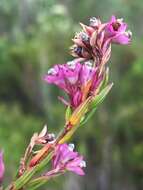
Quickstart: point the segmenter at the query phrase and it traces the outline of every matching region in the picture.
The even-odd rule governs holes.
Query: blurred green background
[[[51,65],[65,62],[72,59],[68,52],[68,48],[72,44],[71,39],[74,35],[75,31],[79,30],[79,22],[88,23],[89,18],[93,16],[100,17],[102,21],[107,21],[113,13],[114,14],[125,19],[133,33],[133,40],[131,45],[127,46],[112,46],[112,57],[110,61],[110,80],[114,82],[113,88],[90,122],[83,129],[79,129],[72,140],[76,144],[76,148],[84,155],[87,161],[86,173],[85,177],[79,177],[69,173],[50,182],[49,186],[45,186],[45,189],[54,190],[139,190],[143,189],[143,83],[143,1],[141,0],[50,0],[0,0],[0,147],[4,152],[6,167],[5,182],[6,184],[11,181],[16,173],[20,158],[24,151],[29,141],[32,134],[36,131],[40,131],[46,122],[51,132],[57,131],[63,126],[65,108],[56,98],[62,93],[55,87],[46,85],[41,79]]]

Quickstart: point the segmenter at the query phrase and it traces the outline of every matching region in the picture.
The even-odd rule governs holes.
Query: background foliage
[[[58,131],[63,124],[64,118],[64,106],[57,100],[57,96],[61,93],[56,87],[48,86],[41,80],[43,73],[46,73],[50,66],[57,63],[63,63],[73,58],[68,53],[68,49],[75,31],[79,30],[78,21],[87,23],[90,17],[94,16],[99,17],[104,21],[114,14],[120,17],[124,17],[133,33],[133,41],[131,45],[127,47],[112,47],[112,58],[110,62],[110,67],[111,81],[114,81],[114,86],[110,93],[94,117],[83,130],[80,128],[73,140],[80,152],[84,154],[87,160],[86,176],[82,178],[69,174],[66,177],[58,178],[50,183],[51,190],[63,189],[76,190],[82,189],[83,190],[141,190],[143,186],[143,109],[143,90],[142,86],[143,76],[143,27],[142,23],[143,11],[143,4],[142,0],[105,0],[77,0],[15,0],[11,1],[7,0],[1,0],[0,3],[0,102],[0,147],[4,149],[5,159],[7,169],[5,177],[6,184],[13,178],[18,166],[20,157],[29,141],[32,134],[36,131],[40,131],[44,124],[47,123],[50,131]],[[61,179],[66,179],[66,182],[61,183]]]

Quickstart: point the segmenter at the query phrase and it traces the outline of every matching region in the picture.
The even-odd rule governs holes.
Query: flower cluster
[[[70,101],[71,102],[67,102],[64,98],[60,98],[65,104],[70,105],[74,108],[78,107],[81,103],[85,101],[88,96],[95,93],[97,89],[100,85],[102,81],[103,77],[103,75],[99,75],[99,71],[98,67],[93,67],[93,65],[90,61],[82,63],[74,61],[71,61],[66,64],[60,65],[56,65],[48,71],[48,74],[44,76],[44,80],[49,83],[55,84],[56,85],[62,89],[68,94]]]
[[[111,43],[122,44],[126,44],[130,43],[131,38],[132,34],[131,31],[126,31],[127,27],[127,24],[122,20],[124,19],[118,19],[117,20],[115,16],[112,16],[109,22],[105,23],[100,23],[102,22],[94,17],[90,19],[90,22],[89,26],[82,24],[81,25],[83,29],[82,31],[76,34],[73,40],[74,44],[71,48],[71,54],[75,57],[80,57],[86,59],[93,59],[97,61],[98,62],[103,55],[104,54],[106,54]]]
[[[71,48],[71,53],[74,57],[78,57],[81,59],[75,59],[65,64],[59,64],[54,66],[53,68],[49,69],[48,73],[44,76],[44,80],[49,83],[57,85],[58,87],[62,89],[68,94],[69,98],[69,102],[64,99],[60,97],[61,100],[67,105],[71,106],[72,108],[76,108],[90,96],[93,95],[95,96],[100,90],[100,88],[107,74],[108,69],[105,65],[109,59],[111,54],[111,43],[124,44],[128,44],[131,39],[131,31],[126,31],[127,27],[127,24],[123,22],[123,19],[118,19],[114,16],[112,16],[109,22],[102,24],[100,20],[95,18],[90,18],[90,25],[88,26],[81,24],[83,30],[77,34],[75,36],[73,40],[74,44]]]

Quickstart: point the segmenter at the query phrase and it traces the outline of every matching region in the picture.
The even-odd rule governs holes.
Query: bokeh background
[[[70,173],[52,181],[44,189],[55,190],[140,190],[143,188],[143,1],[141,0],[32,0],[0,0],[0,148],[4,150],[4,154],[6,166],[5,184],[11,181],[16,173],[20,158],[24,151],[32,135],[36,131],[40,131],[44,124],[48,124],[49,131],[54,132],[58,132],[63,125],[65,108],[56,98],[62,93],[55,87],[46,85],[41,79],[43,74],[47,72],[48,68],[54,64],[63,63],[73,58],[69,55],[68,48],[72,44],[71,39],[74,35],[75,31],[79,30],[79,22],[88,23],[90,17],[94,16],[99,17],[104,21],[109,20],[110,16],[114,14],[125,19],[133,33],[133,40],[130,46],[112,46],[112,57],[110,61],[110,81],[114,81],[114,86],[105,100],[89,123],[81,129],[78,130],[72,141],[76,143],[76,147],[85,157],[87,161],[86,173],[85,177],[79,177]]]

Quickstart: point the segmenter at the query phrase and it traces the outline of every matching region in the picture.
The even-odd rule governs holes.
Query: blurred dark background
[[[72,140],[76,144],[76,148],[84,155],[87,161],[86,173],[85,177],[79,177],[69,173],[50,182],[49,186],[45,186],[45,189],[56,190],[141,190],[143,187],[143,83],[143,0],[46,0],[0,0],[0,146],[4,151],[6,167],[5,183],[10,182],[16,173],[20,157],[23,153],[29,141],[32,134],[36,131],[40,131],[46,122],[51,132],[58,131],[63,125],[65,107],[57,100],[57,96],[61,93],[57,88],[46,84],[41,79],[43,74],[47,72],[48,68],[53,64],[62,63],[72,59],[68,52],[68,48],[72,44],[71,39],[74,35],[75,31],[79,30],[79,22],[88,23],[89,18],[93,16],[99,17],[103,22],[108,20],[113,13],[120,18],[123,17],[128,24],[133,34],[133,40],[131,45],[127,46],[112,46],[112,57],[109,63],[110,67],[110,81],[114,82],[113,88],[90,122],[83,129],[79,129]]]

